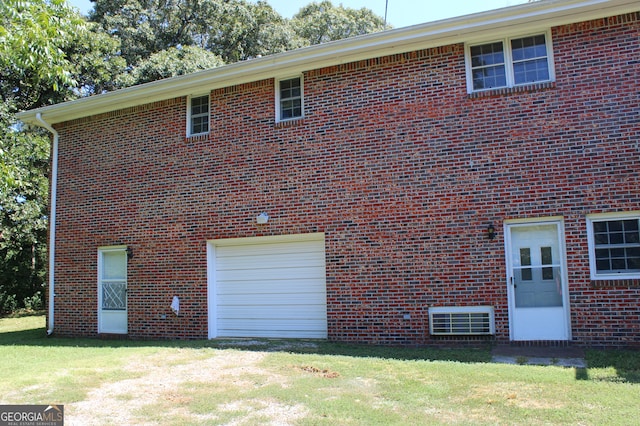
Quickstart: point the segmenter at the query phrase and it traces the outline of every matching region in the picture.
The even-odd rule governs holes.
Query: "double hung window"
[[[277,98],[277,121],[284,121],[303,117],[303,82],[302,77],[296,77],[278,81]]]
[[[204,96],[190,97],[189,99],[188,122],[188,135],[191,136],[209,133],[210,110],[209,105],[209,95]]]
[[[640,278],[640,213],[635,215],[631,214],[618,216],[592,216],[587,219],[590,262],[592,279],[609,279]]]
[[[467,76],[469,92],[471,92],[551,81],[554,80],[550,39],[549,33],[544,33],[525,37],[509,38],[488,43],[467,45]]]

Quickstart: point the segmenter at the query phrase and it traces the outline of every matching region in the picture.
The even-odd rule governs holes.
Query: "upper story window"
[[[472,44],[466,46],[466,58],[468,91],[471,92],[551,81],[554,79],[551,45],[549,32],[525,37],[513,37],[482,44]]]
[[[303,117],[303,81],[302,77],[296,77],[278,81],[277,98],[277,116],[279,121],[294,119]]]
[[[592,279],[617,279],[640,278],[640,212],[615,215],[595,215],[587,218],[590,266]]]
[[[204,96],[190,97],[189,99],[188,122],[188,135],[191,136],[209,133],[210,112],[209,103],[209,95]]]

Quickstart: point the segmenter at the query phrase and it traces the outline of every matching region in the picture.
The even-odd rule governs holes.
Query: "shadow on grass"
[[[587,362],[588,368],[576,369],[576,380],[582,380],[605,381],[615,382],[640,383],[640,350],[586,350],[585,357]],[[613,369],[616,375],[595,375],[590,372],[599,369]]]
[[[202,340],[123,340],[88,338],[47,337],[44,326],[30,329],[0,333],[0,346],[11,346],[16,345],[50,347],[109,348],[145,347],[233,349],[247,351],[274,352],[283,352],[299,354],[309,354],[404,360],[448,361],[467,363],[490,363],[492,358],[490,345],[474,348],[465,347],[449,348],[384,346],[356,344],[310,339],[224,339]],[[585,357],[588,368],[576,368],[576,380],[621,382],[622,383],[640,383],[640,351],[626,350],[586,350]],[[599,374],[598,369],[615,369],[615,374]]]
[[[19,345],[23,346],[112,348],[141,347],[192,348],[232,349],[249,351],[282,352],[302,354],[333,355],[403,360],[412,360],[449,361],[469,363],[484,363],[491,362],[491,347],[487,345],[479,348],[443,348],[383,346],[334,342],[312,339],[269,339],[265,338],[247,339],[180,340],[139,340],[119,339],[71,338],[52,336],[47,336],[44,326],[36,328],[0,333],[0,346],[8,346]]]

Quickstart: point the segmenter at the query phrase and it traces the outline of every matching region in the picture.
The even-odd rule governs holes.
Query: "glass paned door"
[[[518,224],[508,225],[508,290],[510,313],[511,336],[513,340],[565,340],[569,337],[567,307],[565,301],[566,288],[564,263],[563,244],[561,237],[561,221],[537,224]]]
[[[107,248],[99,250],[98,274],[98,329],[99,333],[127,334],[127,263],[126,248],[119,247],[117,248]]]

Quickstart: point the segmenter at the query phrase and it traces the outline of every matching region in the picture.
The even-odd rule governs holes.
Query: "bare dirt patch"
[[[325,369],[321,369],[311,366],[294,366],[295,369],[299,370],[319,376],[326,378],[334,378],[341,377],[339,373],[329,370]]]
[[[161,355],[146,357],[141,360],[132,360],[124,366],[124,370],[137,373],[135,378],[103,384],[90,391],[85,400],[65,405],[65,419],[69,425],[148,425],[159,423],[145,415],[145,407],[162,407],[188,421],[195,423],[216,422],[220,413],[233,410],[237,412],[241,409],[251,413],[240,421],[234,420],[227,424],[244,424],[252,418],[269,419],[265,424],[286,425],[304,416],[307,410],[302,406],[290,406],[266,400],[255,400],[247,401],[240,399],[231,404],[221,405],[216,411],[209,414],[192,413],[189,407],[192,397],[182,391],[187,387],[197,387],[199,383],[210,385],[214,383],[223,383],[229,386],[247,385],[251,378],[259,377],[262,383],[277,383],[286,386],[285,378],[259,367],[259,363],[267,353],[244,351],[211,351],[211,356],[201,359],[184,362],[184,355],[180,350],[168,358],[165,352]]]

